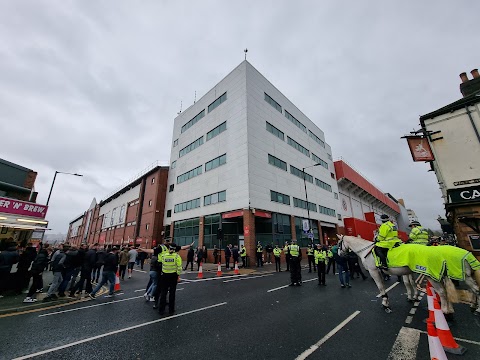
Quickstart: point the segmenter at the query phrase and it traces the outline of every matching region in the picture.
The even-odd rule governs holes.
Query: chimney
[[[478,69],[474,69],[470,72],[473,77],[474,78],[470,80],[465,72],[461,73],[460,76],[462,82],[460,85],[460,90],[464,98],[465,97],[471,96],[480,92],[480,75]]]

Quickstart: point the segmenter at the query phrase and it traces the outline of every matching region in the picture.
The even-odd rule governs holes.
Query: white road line
[[[417,352],[418,346],[420,339],[420,331],[416,329],[406,327],[402,327],[399,333],[388,357],[387,360],[415,360],[417,356]]]
[[[332,337],[361,312],[357,310],[347,318],[344,320],[320,340],[305,351],[296,358],[296,360],[303,360],[305,359],[314,352],[323,344],[329,339]]]
[[[267,293],[270,292],[271,292],[285,288],[289,287],[291,285],[286,285],[272,289],[268,290]],[[312,278],[314,279],[309,279],[307,280],[301,282],[304,283],[312,281],[317,280],[317,278]]]
[[[414,315],[416,312],[417,308],[412,308],[409,313],[412,315]]]
[[[238,278],[229,280],[225,280],[223,281],[224,283],[238,281],[252,279],[264,277],[268,276],[272,276],[274,274],[265,274],[267,275],[263,275],[248,277]]]
[[[413,316],[407,316],[406,320],[405,321],[406,324],[411,324],[411,323],[413,320]]]
[[[94,307],[102,306],[120,302],[128,301],[131,300],[141,298],[144,296],[142,295],[138,296],[124,299],[111,301],[99,304],[92,305],[71,309],[55,312],[39,315],[38,316],[38,317],[42,317],[54,315],[64,313],[76,311]]]
[[[221,303],[205,307],[166,317],[140,324],[128,327],[99,335],[74,342],[53,348],[30,354],[15,358],[14,360],[18,360],[29,359],[41,355],[50,353],[74,346],[84,343],[90,342],[98,339],[128,331],[146,326],[165,321],[173,319],[179,317],[206,310],[228,304],[226,302]]]
[[[146,292],[146,290],[144,289],[137,289],[139,290],[134,290],[134,292]]]
[[[147,273],[147,271],[134,269],[132,270],[135,271],[143,273]]]
[[[200,279],[190,280],[190,282],[200,282],[204,281],[221,280],[227,278],[233,278],[249,276],[246,274],[242,274],[240,275],[236,275],[224,277],[222,277],[206,278]]]
[[[418,301],[416,302],[414,302],[414,306],[417,307],[419,306],[420,302]]]
[[[461,338],[454,337],[454,339],[460,342],[468,343],[480,346],[480,342],[475,341]],[[420,332],[424,334],[428,334],[427,332],[422,330],[417,330]]]
[[[399,284],[401,283],[399,282],[395,282],[395,283],[385,290],[385,294],[386,293]],[[377,298],[380,298],[381,296],[381,294],[376,295]]]

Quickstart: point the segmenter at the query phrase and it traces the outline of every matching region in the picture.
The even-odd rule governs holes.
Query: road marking
[[[415,307],[411,309],[409,313],[412,315],[414,315],[416,313],[417,307],[416,309]]]
[[[118,300],[111,301],[99,304],[92,305],[71,309],[55,312],[40,315],[37,317],[42,317],[54,315],[64,313],[81,310],[85,309],[90,308],[107,305],[115,303],[127,301],[135,299],[141,298],[144,296],[143,295],[130,298]]]
[[[296,360],[301,360],[305,359],[314,352],[323,344],[329,339],[332,337],[339,331],[347,324],[357,316],[357,315],[361,312],[357,310],[339,324],[332,330],[320,340],[305,351],[296,358]]]
[[[141,270],[133,269],[131,270],[143,273],[147,273],[147,271]]]
[[[270,292],[271,292],[282,289],[289,287],[291,285],[286,285],[272,289],[268,290],[267,293]],[[301,282],[304,283],[312,281],[317,280],[317,278],[312,278],[314,279],[310,279],[303,281]]]
[[[395,283],[385,290],[385,294],[386,293],[392,289],[399,284],[401,283],[399,282],[395,282]],[[375,296],[377,297],[378,298],[379,298],[383,295],[379,294]]]
[[[90,342],[99,339],[109,336],[129,331],[135,329],[172,319],[183,316],[202,311],[217,307],[222,306],[227,304],[227,302],[217,304],[177,314],[140,324],[113,331],[88,338],[53,348],[30,354],[15,358],[14,360],[19,360],[28,359],[45,354],[51,353],[57,351],[78,345],[84,343]]]
[[[414,303],[414,307],[418,307],[420,303],[419,301],[415,302]]]
[[[415,360],[417,356],[417,352],[418,346],[420,339],[420,331],[416,329],[406,327],[402,327],[398,335],[389,355],[387,359],[390,360]]]
[[[139,290],[134,290],[134,292],[140,292],[145,291],[146,293],[146,290],[142,289],[137,289]]]
[[[411,323],[413,320],[413,316],[407,316],[406,320],[405,321],[406,324],[411,324]]]
[[[480,342],[475,341],[461,338],[454,337],[454,339],[460,342],[468,343],[480,346]],[[419,332],[424,334],[428,334],[427,332],[422,330],[418,330]]]
[[[217,280],[221,280],[227,278],[231,278],[244,277],[248,275],[246,274],[242,274],[240,275],[236,275],[224,277],[220,277],[206,278],[202,279],[188,280],[191,282],[199,282],[206,281]]]
[[[274,274],[265,274],[267,275],[262,275],[249,277],[239,278],[229,280],[225,280],[222,282],[226,283],[229,282],[245,280],[259,278],[268,276],[272,276]]]

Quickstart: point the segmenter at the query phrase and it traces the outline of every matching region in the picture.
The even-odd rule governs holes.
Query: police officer
[[[325,279],[325,263],[327,260],[327,252],[326,248],[322,248],[321,244],[317,244],[317,248],[315,249],[314,254],[315,264],[317,265],[318,277],[318,285],[322,285],[326,286]]]
[[[332,266],[333,274],[334,276],[335,274],[335,260],[333,254],[332,250],[331,252],[331,246],[327,251],[328,265],[327,267],[326,274],[328,274],[330,270],[331,265]]]
[[[314,249],[312,246],[312,244],[308,244],[307,251],[307,256],[309,269],[309,273],[313,272],[312,271],[312,263],[314,268],[314,273],[316,270],[315,260],[314,253]]]
[[[290,271],[290,256],[288,251],[288,247],[289,245],[288,241],[285,241],[284,249],[283,250],[285,254],[285,257],[287,269],[286,271]]]
[[[300,264],[302,256],[300,246],[297,245],[297,240],[292,238],[292,244],[288,246],[287,250],[290,257],[290,264],[291,284],[288,286],[296,286],[294,285],[301,286],[302,284],[301,273],[301,269]]]
[[[379,259],[380,263],[378,267],[382,270],[388,270],[387,259],[388,250],[394,247],[398,246],[402,243],[398,236],[398,232],[397,228],[389,219],[388,215],[384,214],[381,217],[382,224],[379,229],[374,249],[375,253]]]
[[[257,263],[257,267],[263,266],[263,248],[260,242],[260,240],[257,244],[256,251]]]
[[[247,267],[246,261],[247,257],[247,253],[245,245],[242,244],[242,245],[241,249],[240,254],[242,261],[242,267],[245,268]]]
[[[427,245],[429,244],[429,235],[427,230],[421,226],[421,224],[417,221],[412,221],[412,223],[408,226],[412,227],[412,229],[409,235],[409,239],[408,243],[412,244]]]
[[[279,248],[278,243],[273,250],[274,257],[275,259],[276,271],[281,272],[281,254],[282,250]]]
[[[176,245],[172,244],[168,247],[168,252],[162,252],[161,258],[162,268],[162,273],[161,292],[159,310],[160,315],[164,315],[166,304],[166,297],[168,291],[169,293],[169,314],[173,314],[175,310],[175,296],[177,283],[182,270],[182,260],[180,256],[176,251]]]

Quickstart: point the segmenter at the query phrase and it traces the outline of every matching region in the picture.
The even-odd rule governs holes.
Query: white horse
[[[336,234],[339,239],[338,247],[341,254],[349,248],[361,258],[363,265],[367,269],[374,280],[380,292],[383,308],[388,313],[392,312],[385,289],[383,277],[380,271],[376,266],[372,251],[374,244],[373,242],[357,237],[340,235]],[[454,285],[448,277],[444,276],[444,284],[433,279],[428,278],[435,291],[440,297],[442,310],[444,314],[454,314],[452,302],[458,302]],[[413,279],[412,272],[409,267],[393,267],[383,272],[389,275],[403,276],[403,281],[406,287],[409,301],[414,301],[418,299],[418,293],[415,281]],[[465,261],[465,282],[476,296],[477,302],[471,306],[476,307],[475,314],[480,316],[480,304],[478,304],[479,292],[479,288],[476,282],[480,283],[480,271],[476,271],[472,270],[469,264]],[[475,275],[476,281],[472,276]]]

